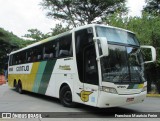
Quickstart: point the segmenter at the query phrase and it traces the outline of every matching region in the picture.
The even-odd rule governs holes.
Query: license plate
[[[130,102],[134,101],[134,98],[127,98],[126,102]]]

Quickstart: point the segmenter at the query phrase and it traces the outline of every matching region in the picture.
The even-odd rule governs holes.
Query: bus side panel
[[[59,59],[57,60],[52,73],[47,89],[45,95],[47,95],[59,98],[59,93],[61,85],[65,83],[68,84],[71,89],[71,92],[73,87],[73,82],[74,78],[73,77],[75,73],[75,68],[73,62],[74,64],[74,62],[72,57],[68,58]]]
[[[21,76],[22,86],[24,86],[24,89],[28,91],[32,91],[32,88],[34,84],[35,79],[38,69],[40,63],[39,62],[35,62],[37,63],[34,63],[32,67],[31,74],[27,75],[25,75]]]
[[[32,86],[33,88],[35,78],[37,73],[38,68],[40,63],[38,62],[35,63],[31,64],[20,65],[18,66],[12,66],[13,70],[14,70],[13,72],[9,72],[8,78],[9,82],[9,86],[13,87],[14,81],[15,79],[18,84],[19,79],[21,81],[23,90],[32,91]],[[21,66],[26,67],[28,66],[31,71],[30,71],[26,69],[26,72],[24,72],[25,69],[18,70],[18,67],[23,67]]]
[[[14,87],[14,84],[13,86],[15,77],[13,74],[8,74],[8,84],[10,87]]]
[[[56,60],[49,60],[49,62],[48,60],[44,69],[44,72],[43,72],[39,87],[38,92],[38,93],[43,94],[45,94],[49,84],[52,74],[54,66],[55,66]],[[35,80],[38,81],[40,80]]]
[[[34,84],[32,90],[33,92],[38,93],[38,92],[41,82],[43,75],[47,62],[48,61],[45,61],[41,62],[38,68],[37,74],[35,78]]]

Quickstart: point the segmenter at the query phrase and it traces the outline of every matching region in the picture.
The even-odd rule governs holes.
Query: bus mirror
[[[152,46],[141,46],[141,49],[146,59],[147,58],[147,60],[145,60],[144,64],[145,63],[149,63],[157,61],[156,60],[156,51],[154,47]]]
[[[108,45],[106,37],[95,37],[93,38],[96,43],[97,43],[99,48],[101,48],[102,52],[102,56],[101,54],[100,57],[98,58],[100,58],[104,56],[108,56],[109,54],[108,49]]]

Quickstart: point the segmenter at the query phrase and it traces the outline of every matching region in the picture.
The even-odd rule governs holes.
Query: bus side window
[[[16,56],[17,55],[13,54],[12,61],[12,65],[15,65],[16,63]]]
[[[12,62],[13,56],[14,55],[10,55],[9,58],[9,66],[12,66],[13,64],[13,60]]]
[[[35,56],[36,61],[41,61],[42,60],[43,50],[43,46],[39,46],[35,48],[34,56]]]
[[[53,59],[56,57],[57,45],[57,41],[55,40],[53,40],[49,42],[44,45],[43,58],[44,60]]]
[[[15,62],[16,66],[18,63],[19,57],[16,53]]]
[[[19,60],[18,64],[24,64],[26,61],[26,51],[23,51],[19,53]]]
[[[55,48],[55,56],[57,59],[59,52],[59,42],[57,42]]]
[[[34,59],[33,54],[33,49],[32,48],[27,51],[27,55],[26,59],[27,63],[33,62],[33,57]]]
[[[59,55],[57,56],[61,57],[65,57],[72,56],[72,43],[71,45],[72,41],[72,36],[71,35],[72,34],[68,35],[62,38],[60,38],[59,45]]]

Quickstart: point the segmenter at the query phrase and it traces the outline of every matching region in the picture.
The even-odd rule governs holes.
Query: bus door
[[[83,59],[84,63],[83,66],[84,71],[83,76],[84,83],[83,84],[83,92],[82,90],[83,95],[83,99],[84,103],[89,105],[96,106],[98,98],[99,91],[98,90],[99,81],[98,80],[98,71],[96,57],[96,53],[94,44],[91,44],[84,48],[83,53]]]

